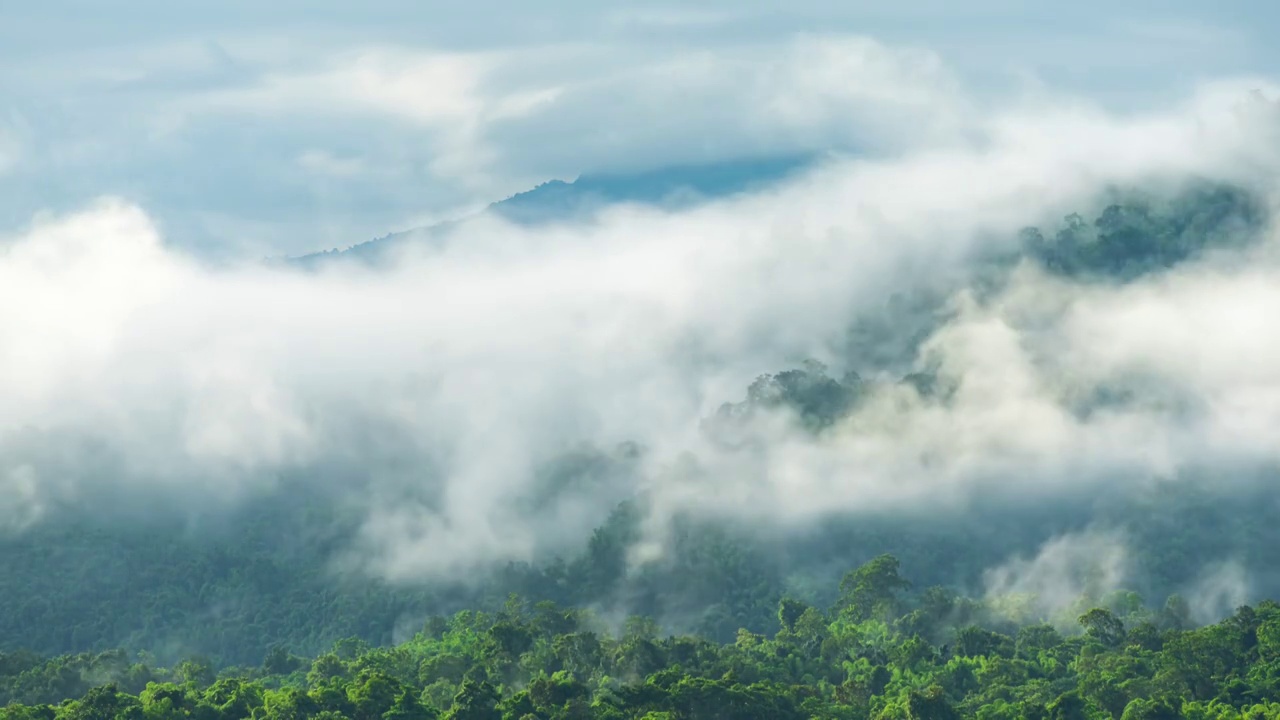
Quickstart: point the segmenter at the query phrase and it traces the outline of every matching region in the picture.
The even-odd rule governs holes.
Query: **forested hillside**
[[[0,720],[1280,720],[1280,42],[1280,3],[1138,3],[788,2],[523,2],[55,0],[8,3],[0,24]]]
[[[276,647],[255,667],[215,669],[198,659],[162,669],[148,657],[122,653],[84,654],[48,659],[22,653],[0,655],[0,718],[379,718],[402,720],[429,718],[720,718],[729,719],[870,718],[1271,718],[1280,713],[1280,606],[1270,601],[1240,609],[1217,624],[1191,630],[1184,605],[1175,599],[1153,613],[1123,594],[1109,598],[1109,607],[1081,608],[1074,628],[1065,634],[1050,624],[990,624],[992,607],[935,587],[910,596],[897,559],[885,554],[844,575],[830,607],[816,607],[787,596],[776,605],[776,630],[761,634],[742,629],[729,641],[666,635],[650,620],[634,617],[622,621],[545,602],[531,604],[513,595],[495,612],[466,611],[427,619],[415,634],[394,647],[374,648],[352,637],[310,661]]]
[[[1085,482],[1045,503],[1035,496],[976,490],[963,511],[940,514],[930,506],[834,513],[802,529],[759,526],[730,517],[675,515],[661,556],[635,562],[654,502],[638,480],[647,448],[627,442],[617,447],[581,446],[538,470],[538,492],[520,500],[528,513],[544,512],[602,485],[615,500],[585,543],[521,563],[498,563],[461,577],[420,580],[371,577],[352,568],[348,552],[360,534],[360,486],[326,486],[288,475],[234,508],[202,510],[141,497],[66,504],[3,538],[4,573],[0,573],[0,668],[6,700],[36,707],[76,699],[58,709],[11,707],[5,717],[432,717],[972,717],[1219,717],[1276,699],[1280,616],[1266,597],[1280,597],[1280,528],[1270,469],[1194,467],[1143,483]],[[964,281],[971,292],[992,293],[1028,267],[1073,283],[1121,285],[1256,244],[1269,217],[1260,200],[1239,187],[1194,182],[1176,195],[1113,192],[1094,210],[1013,238]],[[851,432],[845,422],[884,394],[905,392],[945,407],[953,390],[946,374],[919,361],[922,343],[951,316],[953,287],[933,287],[895,298],[848,329],[848,371],[836,378],[814,361],[761,378],[702,422],[702,434],[717,451],[749,457],[770,437],[762,429],[781,414],[811,439]],[[1081,415],[1136,401],[1121,388],[1077,401]],[[1118,547],[1114,574],[1102,559]],[[899,558],[914,582],[897,578]]]

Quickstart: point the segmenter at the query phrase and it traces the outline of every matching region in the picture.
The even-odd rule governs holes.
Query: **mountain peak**
[[[457,220],[390,234],[340,250],[323,251],[288,259],[289,263],[311,268],[320,262],[341,259],[375,260],[388,250],[408,241],[438,239],[470,220],[487,215],[495,215],[507,221],[523,225],[562,221],[586,215],[613,204],[628,203],[676,208],[756,190],[775,184],[811,166],[817,159],[809,154],[735,159],[711,163],[678,165],[625,173],[584,174],[570,181],[552,178],[532,188],[491,204],[479,214]]]

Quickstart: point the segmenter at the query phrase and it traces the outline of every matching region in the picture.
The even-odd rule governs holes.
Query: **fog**
[[[305,492],[335,493],[362,522],[336,561],[343,570],[393,581],[453,579],[510,561],[531,561],[578,547],[622,499],[645,496],[645,535],[630,559],[635,565],[662,559],[673,519],[702,516],[784,533],[835,515],[959,514],[991,495],[1048,505],[1104,487],[1138,489],[1194,471],[1213,479],[1204,489],[1224,494],[1280,460],[1280,348],[1268,324],[1280,311],[1280,267],[1272,238],[1123,283],[1056,277],[1026,260],[1002,271],[995,287],[978,285],[992,255],[1017,251],[1018,231],[1028,225],[1054,226],[1067,212],[1097,210],[1108,186],[1142,186],[1169,193],[1195,177],[1238,183],[1269,199],[1275,189],[1277,112],[1270,84],[1234,81],[1202,85],[1160,111],[1116,115],[1065,95],[1020,96],[977,116],[967,131],[895,139],[879,154],[836,157],[784,186],[675,211],[639,206],[613,206],[586,220],[528,229],[486,217],[467,224],[444,246],[408,248],[385,269],[335,262],[314,273],[255,263],[213,267],[176,249],[147,210],[127,197],[109,197],[70,213],[45,215],[5,234],[0,272],[0,519],[12,534],[57,521],[71,507],[106,513],[139,501],[179,516],[243,507],[300,478]],[[722,403],[739,401],[754,378],[811,360],[822,362],[834,378],[853,370],[870,383],[855,411],[816,435],[782,411],[751,419],[746,448],[731,449],[707,436],[703,423]],[[933,372],[952,388],[944,398],[922,393],[848,351],[847,332],[858,320],[882,313],[891,295],[931,290],[947,301],[904,369]],[[1075,559],[1103,555],[1103,586],[1123,584],[1123,542],[1100,535],[1044,547],[1030,560],[1011,547],[1008,564],[987,575],[991,592],[1036,592],[1047,600],[1079,591]],[[612,449],[624,442],[639,448],[626,467],[581,487],[546,490],[538,468],[583,445]],[[1206,574],[1194,610],[1206,618],[1246,595],[1247,570],[1229,558]],[[894,130],[958,101],[946,93],[895,105]],[[1126,400],[1083,413],[1083,400],[1119,387]]]

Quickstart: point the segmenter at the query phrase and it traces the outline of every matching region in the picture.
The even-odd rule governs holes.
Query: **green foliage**
[[[421,632],[396,647],[377,647],[347,639],[309,662],[279,651],[260,667],[224,670],[215,678],[190,661],[170,670],[144,666],[119,653],[39,659],[30,655],[0,656],[5,703],[0,720],[412,720],[603,719],[614,720],[867,718],[956,720],[960,718],[1066,720],[1280,717],[1280,706],[1272,704],[1280,678],[1275,628],[1280,627],[1280,603],[1245,606],[1220,623],[1192,630],[1147,624],[1126,632],[1120,619],[1104,608],[1091,609],[1079,618],[1085,634],[1072,637],[1044,624],[1024,626],[1011,635],[995,623],[940,626],[949,639],[939,646],[906,629],[917,618],[975,602],[933,590],[911,597],[894,556],[879,556],[846,574],[837,604],[829,614],[790,598],[779,603],[780,627],[772,638],[740,629],[735,642],[720,644],[689,636],[661,636],[653,621],[632,617],[619,635],[597,633],[591,616],[544,603],[530,610],[513,597],[501,612],[460,611],[448,620],[426,622]],[[113,669],[127,680],[93,685],[89,675]]]
[[[1088,636],[1109,647],[1114,647],[1124,640],[1125,630],[1121,621],[1110,611],[1100,608],[1094,608],[1080,617],[1079,622],[1085,629]]]
[[[1079,278],[1089,276],[1124,280],[1171,267],[1216,249],[1244,246],[1256,240],[1267,218],[1265,205],[1257,198],[1239,187],[1196,180],[1171,197],[1158,197],[1147,193],[1113,190],[1104,209],[1092,223],[1077,213],[1067,216],[1058,230],[1050,237],[1038,229],[1027,229],[1023,234],[1026,250],[1052,272]]]
[[[837,610],[857,620],[862,620],[891,613],[897,608],[898,594],[910,587],[910,583],[899,576],[899,560],[891,555],[883,554],[845,575],[840,584],[840,597]]]

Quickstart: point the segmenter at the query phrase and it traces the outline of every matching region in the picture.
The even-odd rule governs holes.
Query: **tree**
[[[269,675],[287,675],[300,667],[302,663],[301,659],[290,655],[286,647],[278,644],[272,646],[264,658],[262,665],[263,672]]]
[[[1047,706],[1049,720],[1089,720],[1088,705],[1077,692],[1072,691],[1061,695]]]
[[[922,691],[911,690],[908,694],[907,703],[907,713],[909,720],[959,720],[960,715],[950,703],[941,687],[934,685]]]
[[[1116,647],[1125,640],[1125,629],[1123,623],[1108,610],[1100,608],[1095,608],[1077,618],[1079,623],[1083,627],[1088,635],[1108,647]]]
[[[1138,698],[1129,703],[1124,710],[1120,720],[1182,720],[1182,714],[1164,699],[1154,700]]]
[[[366,672],[347,688],[348,698],[354,710],[353,720],[376,720],[389,711],[403,691],[398,681],[379,672]]]
[[[81,700],[71,703],[64,713],[59,713],[60,720],[143,720],[143,714],[140,702],[135,698],[119,692],[115,683],[92,688]]]
[[[281,691],[270,693],[264,697],[264,706],[267,716],[273,720],[306,720],[313,717],[321,712],[321,707],[311,696],[296,688],[288,688]]]
[[[845,575],[840,584],[840,598],[837,605],[841,613],[857,621],[890,614],[896,611],[899,593],[910,588],[910,583],[899,575],[899,560],[892,555],[884,553]]]
[[[525,627],[511,622],[504,621],[496,624],[489,630],[489,638],[495,649],[509,659],[516,659],[531,648],[533,644],[533,636]]]
[[[183,682],[195,686],[204,687],[214,682],[215,676],[211,662],[206,658],[198,657],[183,661],[176,667],[176,673]]]
[[[804,603],[789,597],[785,597],[779,602],[778,615],[778,620],[781,627],[789,631],[793,631],[796,623],[808,608],[810,607]]]
[[[400,691],[392,705],[382,716],[383,720],[435,720],[439,714],[434,709],[423,706],[414,693],[407,688]]]
[[[463,684],[454,698],[452,705],[444,716],[448,720],[500,720],[502,714],[495,708],[499,699],[496,689],[487,682],[479,682],[468,679]]]
[[[982,628],[975,625],[971,625],[959,631],[952,648],[955,655],[965,657],[990,656],[1012,657],[1014,653],[1014,644],[1008,637]]]
[[[348,677],[351,671],[346,664],[335,653],[327,653],[315,659],[307,676],[308,685],[315,686],[336,679],[344,679]]]

